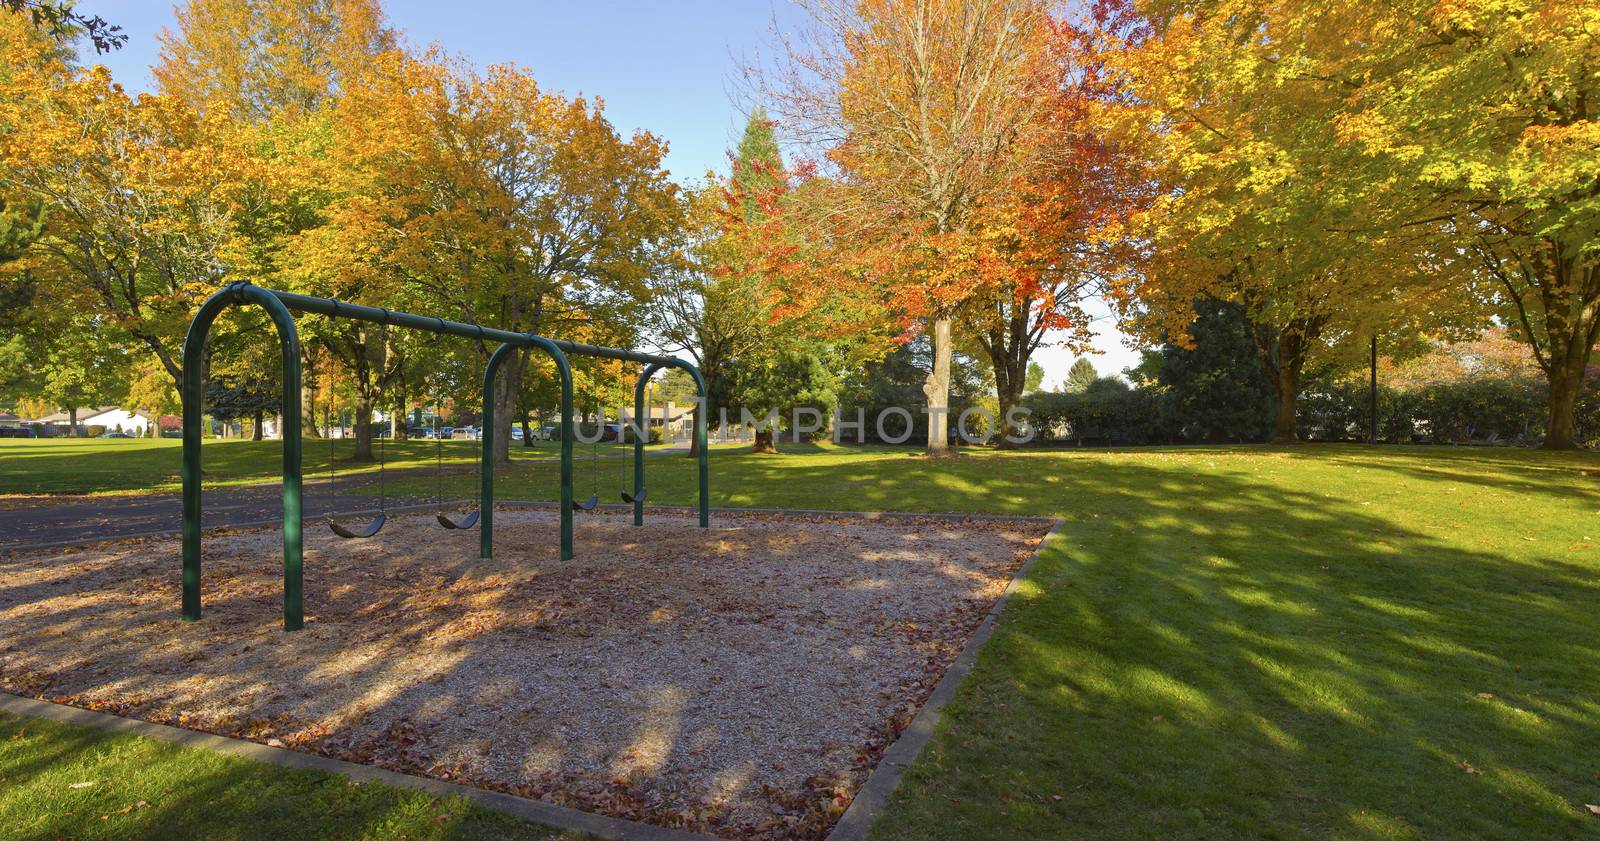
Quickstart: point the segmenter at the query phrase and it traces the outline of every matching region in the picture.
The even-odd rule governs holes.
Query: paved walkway
[[[37,501],[11,499],[0,512],[0,551],[10,546],[130,536],[178,530],[181,520],[181,499],[178,493],[41,498]],[[279,484],[208,489],[202,502],[205,527],[210,528],[271,520],[282,516],[282,498]],[[334,501],[324,485],[307,482],[303,502],[304,518],[308,521],[328,515]],[[361,497],[342,497],[336,510],[343,514],[376,507],[378,500]],[[395,505],[422,502],[416,499],[391,499]],[[350,489],[356,482],[344,479],[339,486]]]
[[[178,530],[181,522],[181,496],[176,492],[152,494],[20,497],[0,500],[0,550],[15,546],[140,535]],[[202,503],[204,524],[207,529],[267,521],[281,517],[281,486],[277,481],[256,485],[207,488]],[[376,483],[376,475],[339,476],[340,499],[331,495],[324,478],[306,476],[302,514],[307,522],[326,517],[332,510],[344,517],[377,510],[376,498],[342,495],[358,485]],[[389,471],[390,476],[421,473],[433,475],[433,467]],[[392,506],[426,503],[426,498],[389,498]],[[648,456],[687,453],[686,447],[647,451]],[[558,457],[516,460],[518,465],[539,461],[557,461]],[[632,453],[609,453],[598,458],[630,458]],[[472,503],[457,499],[456,506],[465,511]],[[472,473],[473,467],[450,470],[451,473]]]

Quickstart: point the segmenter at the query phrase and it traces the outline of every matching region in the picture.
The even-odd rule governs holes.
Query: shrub
[[[1037,393],[1024,398],[1023,405],[1028,408],[1039,440],[1069,440],[1079,445],[1112,445],[1149,443],[1162,438],[1160,427],[1160,399],[1156,392],[1144,389],[1136,390],[1116,378],[1101,378],[1080,393]]]

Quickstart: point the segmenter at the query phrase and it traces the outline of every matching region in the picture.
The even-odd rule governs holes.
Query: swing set
[[[483,432],[480,439],[478,507],[457,523],[440,513],[439,524],[454,529],[480,528],[480,558],[492,558],[494,487],[494,383],[499,368],[511,354],[530,347],[550,355],[561,379],[560,556],[564,561],[573,557],[573,511],[593,509],[598,503],[598,491],[580,506],[573,497],[573,386],[568,354],[644,364],[635,388],[635,419],[643,415],[647,383],[657,372],[669,367],[681,368],[694,379],[702,406],[707,392],[697,367],[677,358],[556,339],[269,289],[241,281],[227,285],[202,303],[189,327],[183,347],[182,562],[182,619],[192,622],[201,618],[201,542],[202,462],[201,431],[205,380],[203,358],[206,337],[219,314],[230,305],[254,303],[266,310],[277,330],[281,352],[283,475],[284,630],[293,631],[303,627],[303,485],[302,478],[301,353],[293,311],[388,325],[500,344],[487,361],[483,377]],[[699,526],[709,526],[706,412],[696,416],[695,439],[698,446]],[[644,524],[644,435],[635,435],[633,492],[622,497],[633,505],[633,524]],[[365,526],[351,531],[330,518],[330,527],[340,538],[363,539],[376,535],[386,523],[385,499],[380,496],[380,514]],[[380,495],[383,468],[380,460]]]

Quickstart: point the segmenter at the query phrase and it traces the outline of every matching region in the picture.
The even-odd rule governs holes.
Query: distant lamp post
[[[1377,367],[1378,363],[1377,346],[1377,338],[1375,334],[1371,337],[1370,368],[1369,409],[1369,444],[1376,444],[1378,440],[1378,390]]]

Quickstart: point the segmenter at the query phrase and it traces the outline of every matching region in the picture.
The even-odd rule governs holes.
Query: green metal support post
[[[666,367],[677,367],[689,373],[697,386],[698,404],[696,412],[695,446],[698,457],[699,505],[699,526],[704,528],[709,526],[709,470],[707,444],[707,411],[708,399],[704,381],[697,367],[677,359],[658,357],[645,368],[636,382],[635,393],[635,421],[644,414],[644,392],[649,379],[656,373]],[[641,436],[636,435],[634,450],[634,490],[645,487],[644,444]],[[644,501],[636,499],[633,504],[634,526],[643,525]]]
[[[201,583],[202,424],[205,383],[205,344],[210,328],[221,311],[233,303],[260,303],[275,323],[281,346],[283,473],[282,479],[284,587],[283,622],[286,632],[303,627],[303,597],[301,389],[300,349],[294,319],[288,308],[269,290],[238,282],[223,288],[204,302],[191,323],[183,348],[182,554],[182,619],[195,622],[202,616]]]
[[[494,400],[494,387],[499,368],[509,356],[523,346],[536,347],[548,353],[556,364],[561,381],[562,403],[562,435],[560,465],[560,558],[569,561],[573,556],[573,432],[572,428],[573,386],[570,366],[565,354],[550,339],[527,333],[521,343],[502,343],[491,356],[485,368],[483,383],[483,429],[481,444],[482,476],[480,490],[480,558],[492,558],[493,544],[492,522],[494,500],[493,449],[495,421]]]
[[[645,390],[652,376],[665,366],[652,364],[645,368],[637,380],[635,389],[634,434],[634,471],[633,493],[637,494],[645,485],[644,451],[652,419],[644,415],[648,408],[653,412],[653,408],[645,407]],[[633,525],[643,526],[644,500],[636,497],[633,501]],[[644,418],[642,428],[640,424],[640,417]]]

